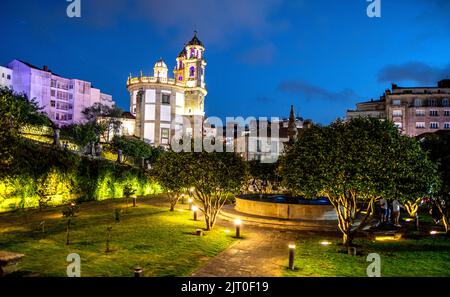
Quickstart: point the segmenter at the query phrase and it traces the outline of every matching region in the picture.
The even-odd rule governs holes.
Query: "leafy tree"
[[[391,122],[374,119],[357,118],[347,122],[338,121],[326,127],[313,127],[304,131],[296,143],[286,153],[281,160],[280,171],[283,176],[283,184],[295,194],[303,194],[309,197],[326,196],[330,201],[338,214],[338,226],[343,235],[343,243],[350,246],[356,232],[366,226],[369,218],[374,214],[374,203],[382,197],[389,198],[415,199],[425,196],[432,190],[433,184],[428,179],[422,180],[424,172],[432,174],[433,170],[431,162],[427,161],[426,156],[417,144],[412,140],[400,135],[397,129]],[[415,161],[428,168],[419,173],[414,172],[416,168]],[[424,182],[419,186],[415,185],[417,181]],[[360,224],[355,226],[356,220],[360,220]],[[407,190],[410,186],[415,190]]]
[[[218,152],[206,153],[208,152],[202,152],[198,153],[188,153],[189,160],[186,164],[189,169],[187,170],[188,174],[189,186],[195,188],[193,197],[201,204],[199,208],[204,216],[206,226],[206,230],[211,230],[214,226],[218,215],[224,205],[227,201],[230,193],[238,193],[247,178],[248,174],[247,164],[239,155],[234,153]]]
[[[272,163],[263,163],[258,160],[252,160],[248,162],[249,173],[253,181],[262,181],[267,182],[268,189],[271,188],[278,183],[280,178],[277,174],[278,162]]]
[[[100,140],[100,136],[106,129],[106,125],[101,123],[92,122],[88,122],[83,124],[73,124],[65,126],[61,130],[61,135],[68,139],[69,139],[80,147],[85,150],[88,149],[90,154],[94,155],[94,150],[95,146]]]
[[[121,119],[123,112],[123,110],[115,106],[111,107],[100,103],[96,103],[89,107],[85,108],[82,112],[88,122],[102,124],[105,128],[102,134],[103,138],[106,142],[110,142],[110,136],[111,132],[118,133],[122,125]]]
[[[179,200],[181,192],[189,186],[189,163],[191,160],[190,155],[186,153],[177,153],[172,151],[168,151],[163,153],[154,166],[153,171],[157,181],[164,189],[170,204],[170,211],[174,211],[174,209]]]
[[[141,140],[136,138],[123,136],[115,136],[112,141],[112,149],[115,151],[121,150],[125,157],[126,158],[130,157],[134,159],[135,163],[139,161],[143,158],[147,160],[153,165],[157,160],[163,151],[163,149],[159,148],[155,148]]]
[[[441,188],[436,196],[433,200],[434,208],[439,211],[439,213],[447,234],[449,234],[450,228],[449,220],[450,210],[450,133],[446,133],[444,134],[437,134],[427,135],[421,142],[422,147],[428,152],[430,159],[436,163],[438,168],[438,172],[442,182]]]

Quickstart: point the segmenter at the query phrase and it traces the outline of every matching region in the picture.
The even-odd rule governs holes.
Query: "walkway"
[[[275,229],[256,227],[247,227],[243,226],[242,233],[243,239],[240,239],[192,274],[192,276],[213,277],[246,277],[281,276],[285,267],[287,266],[288,255],[288,251],[287,247],[290,242],[295,242],[299,232],[291,231],[283,231]],[[220,222],[221,225],[230,223]]]

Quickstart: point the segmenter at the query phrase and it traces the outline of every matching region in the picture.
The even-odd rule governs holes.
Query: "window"
[[[164,144],[168,144],[169,142],[169,129],[167,128],[161,128],[161,143]]]
[[[11,79],[11,75],[8,74],[7,77],[8,81],[9,80]]]
[[[417,98],[416,100],[415,98],[414,105],[414,106],[418,107],[422,106],[423,102],[422,99]]]
[[[190,68],[189,74],[190,72],[190,77],[194,77],[195,75],[195,68],[196,67],[192,66]]]
[[[444,98],[442,101],[442,106],[446,106],[445,107],[449,106],[449,99],[448,98]]]
[[[430,128],[433,129],[438,129],[439,127],[439,123],[437,122],[431,122],[430,124]]]
[[[55,107],[55,102],[56,101],[52,100],[50,102],[51,107]]]
[[[178,81],[182,81],[183,79],[184,78],[180,75],[178,79],[180,80]]]
[[[396,117],[402,116],[402,110],[393,110],[393,116]]]
[[[429,99],[429,106],[436,106],[437,104],[437,103],[436,99]]]
[[[51,90],[51,96],[54,97],[55,97],[56,91],[55,90]]]
[[[450,122],[446,122],[445,124],[444,122],[444,129],[450,129]]]
[[[445,110],[444,112],[444,116],[450,116],[450,110]]]
[[[68,114],[67,116],[67,120],[72,120],[72,114]]]
[[[424,129],[425,127],[425,122],[416,122],[416,128],[419,129]]]
[[[162,104],[170,104],[170,94],[162,94]]]
[[[397,99],[395,100],[393,100],[392,103],[394,105],[401,105],[401,100]]]
[[[55,88],[56,86],[56,80],[52,79],[51,82],[51,87]]]
[[[434,117],[439,115],[437,110],[430,110],[430,116],[433,116]]]
[[[400,122],[395,122],[394,124],[397,128],[401,129],[402,127],[402,123]]]
[[[416,116],[425,116],[425,110],[416,110]]]

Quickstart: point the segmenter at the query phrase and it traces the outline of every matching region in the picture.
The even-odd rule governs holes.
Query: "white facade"
[[[34,66],[28,63],[17,60],[14,60],[7,65],[13,71],[13,90],[18,93],[25,93],[29,99],[35,100],[43,109],[54,123],[60,126],[86,121],[82,112],[86,108],[91,106],[95,103],[101,103],[108,106],[113,106],[114,102],[111,96],[106,94],[101,93],[99,89],[92,88],[91,83],[84,80],[64,78],[53,73],[45,66],[41,69]]]
[[[181,138],[182,134],[189,134],[194,137],[201,137],[204,115],[204,99],[207,93],[204,78],[204,71],[206,63],[203,57],[204,47],[195,34],[192,39],[183,49],[176,59],[176,65],[173,71],[174,78],[168,78],[168,67],[161,58],[153,66],[153,76],[147,76],[129,77],[127,81],[127,88],[130,94],[130,111],[136,118],[135,131],[134,135],[152,145],[168,147],[173,137],[176,136]]]
[[[11,69],[4,67],[0,66],[0,87],[6,87],[10,89],[14,88],[13,87],[12,83],[13,79],[13,72]]]

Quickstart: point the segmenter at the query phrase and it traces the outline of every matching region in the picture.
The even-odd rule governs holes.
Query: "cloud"
[[[305,81],[299,80],[292,80],[290,81],[284,81],[279,84],[278,89],[280,91],[287,93],[304,96],[306,100],[320,99],[330,101],[351,101],[359,97],[353,90],[349,89],[344,89],[338,92],[334,92],[324,88],[313,85]]]
[[[119,0],[98,0],[87,2],[86,6],[82,9],[94,25],[107,26],[117,24],[120,20],[119,16],[138,21],[143,21],[158,30],[162,35],[171,36],[178,43],[186,41],[186,36],[190,36],[194,29],[198,31],[201,38],[207,40],[209,44],[228,46],[235,42],[237,36],[246,34],[258,40],[268,40],[272,34],[286,28],[285,21],[273,19],[273,14],[281,5],[284,0],[247,0],[243,1],[229,0],[212,1],[208,0],[193,0],[189,1],[181,0],[131,0],[127,1]]]
[[[275,52],[275,47],[272,43],[268,43],[260,46],[248,49],[239,55],[239,59],[241,63],[252,65],[269,65],[273,63]]]
[[[450,64],[445,67],[441,68],[428,65],[424,63],[418,62],[409,62],[404,64],[394,65],[389,65],[380,70],[377,76],[377,81],[383,83],[387,82],[412,81],[421,84],[433,84],[440,80],[449,76],[450,74]]]

